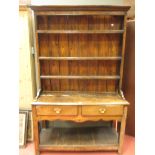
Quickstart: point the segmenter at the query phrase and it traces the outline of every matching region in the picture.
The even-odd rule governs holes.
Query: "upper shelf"
[[[40,57],[39,56],[39,60],[120,60],[123,58],[119,56],[117,57],[42,57],[44,56]]]
[[[86,80],[91,79],[120,79],[120,76],[118,75],[113,76],[115,75],[111,76],[113,75],[100,76],[77,76],[65,75],[67,76],[63,75],[41,75],[40,78],[43,79],[88,79]]]
[[[43,33],[54,34],[60,33],[67,34],[111,34],[122,33],[125,31],[123,30],[38,30],[35,32],[39,33]]]

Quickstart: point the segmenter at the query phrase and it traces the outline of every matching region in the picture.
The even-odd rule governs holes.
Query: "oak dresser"
[[[39,6],[31,5],[33,19],[34,45],[32,48],[34,50],[35,60],[35,69],[37,88],[37,95],[32,104],[35,150],[36,155],[40,154],[41,151],[116,151],[120,154],[122,153],[122,149],[127,113],[127,109],[129,104],[125,99],[121,90],[122,86],[123,70],[125,46],[126,26],[126,16],[130,6],[92,5],[50,5]],[[39,127],[39,122],[52,121],[56,120],[67,121],[72,121],[79,123],[89,121],[110,121],[115,122],[109,127],[75,128],[71,129],[63,128],[49,128],[43,129]],[[120,126],[118,125],[120,121]]]

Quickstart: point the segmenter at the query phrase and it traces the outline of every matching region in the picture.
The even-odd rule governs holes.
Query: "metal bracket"
[[[125,100],[124,94],[122,90],[119,90],[119,92],[122,98]]]
[[[33,46],[31,49],[32,56],[33,55],[35,55],[35,51]]]

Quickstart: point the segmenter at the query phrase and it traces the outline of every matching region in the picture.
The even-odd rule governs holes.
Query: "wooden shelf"
[[[40,135],[40,149],[41,151],[54,149],[55,150],[63,150],[64,148],[70,150],[74,150],[76,147],[76,150],[80,150],[83,148],[85,148],[85,150],[89,149],[98,149],[102,150],[106,148],[107,151],[109,145],[109,149],[117,150],[118,148],[118,134],[115,129],[114,129],[110,127],[83,127],[81,128],[54,128],[42,129]]]
[[[67,75],[69,76],[53,75],[54,76],[46,75],[41,75],[40,78],[43,79],[120,79],[120,76],[71,76]]]
[[[111,34],[115,33],[113,34],[119,33],[120,34],[124,32],[124,30],[37,30],[36,32],[40,34],[43,34],[41,33],[46,34],[44,33],[51,34],[55,34],[59,33],[64,34]]]
[[[38,16],[42,15],[47,16],[82,16],[80,15],[84,16],[82,15],[87,16],[93,15],[104,16],[102,15],[109,16],[111,15],[116,16],[121,16],[125,15],[125,12],[118,11],[114,11],[108,12],[110,11],[103,11],[105,12],[101,11],[95,12],[89,11],[85,12],[87,11],[79,11],[81,12],[77,11],[62,11],[64,12],[56,11],[52,12],[54,11],[42,12],[40,12],[40,11],[35,14]]]
[[[120,60],[123,58],[121,57],[39,57],[39,60]]]
[[[125,100],[123,99],[121,95],[115,92],[99,92],[99,93],[95,91],[96,92],[74,91],[45,91],[41,92],[39,97],[37,98],[36,102],[33,102],[33,105],[82,105],[103,105],[129,105],[129,103]],[[77,101],[78,98],[78,103]]]

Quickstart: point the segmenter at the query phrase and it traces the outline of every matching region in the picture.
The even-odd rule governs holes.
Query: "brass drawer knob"
[[[62,109],[60,108],[54,108],[54,110],[56,114],[60,114]]]
[[[101,114],[104,114],[106,110],[105,108],[100,108],[99,111]]]

